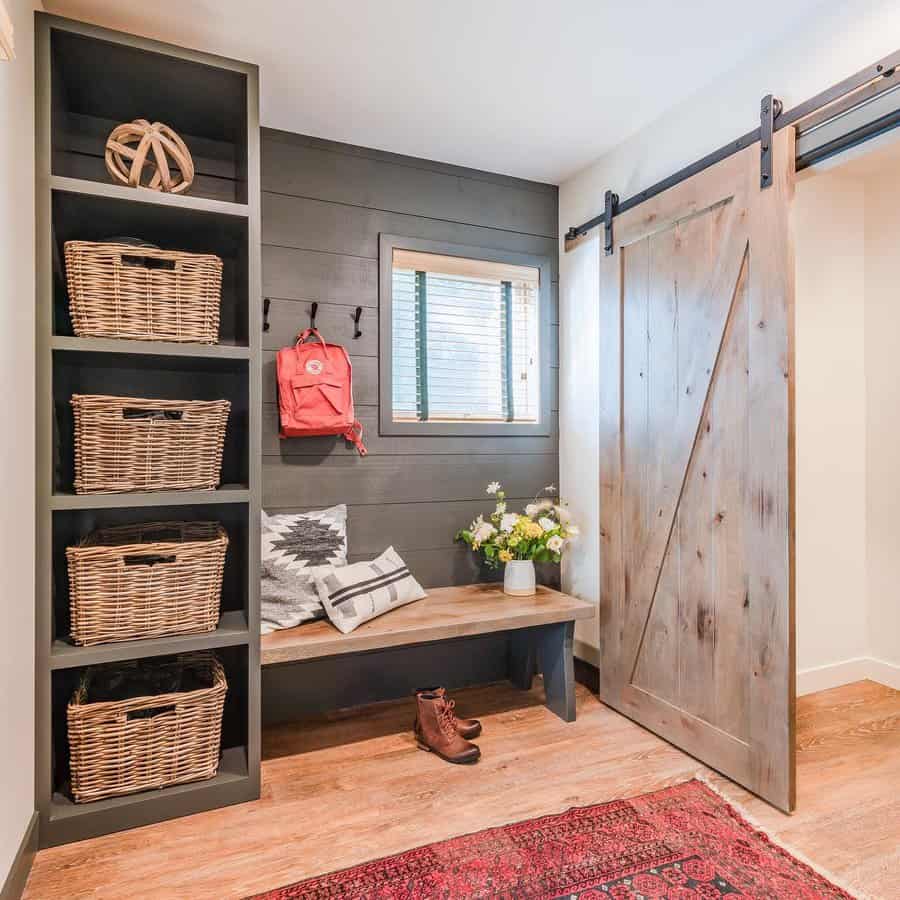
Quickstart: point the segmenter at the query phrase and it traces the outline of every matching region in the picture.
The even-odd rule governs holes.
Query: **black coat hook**
[[[318,303],[313,301],[310,311],[310,328],[315,330],[316,326],[316,318],[318,307]]]
[[[268,320],[270,305],[270,298],[266,297],[263,303],[263,319],[262,330],[267,333],[270,329],[270,324]]]
[[[359,324],[362,313],[362,306],[357,306],[355,311],[354,320],[355,327],[353,336],[355,340],[361,337],[362,333],[359,327]]]

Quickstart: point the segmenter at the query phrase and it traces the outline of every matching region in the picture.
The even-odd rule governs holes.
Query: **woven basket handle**
[[[141,252],[139,248],[129,248],[117,254],[116,262],[121,266],[138,268],[157,269],[176,271],[180,270],[182,266],[182,260],[161,258],[152,254]]]
[[[123,555],[122,560],[125,566],[153,566],[159,564],[171,564],[177,562],[177,555],[173,554],[161,554],[154,552],[142,553],[138,551]]]
[[[179,421],[183,419],[184,414],[184,410],[180,410],[138,407],[123,407],[122,412],[122,418],[128,420],[145,419]]]
[[[159,706],[127,711],[124,718],[128,721],[144,719],[150,719],[160,715],[169,714],[174,714],[176,711],[176,704],[172,703],[168,703]]]

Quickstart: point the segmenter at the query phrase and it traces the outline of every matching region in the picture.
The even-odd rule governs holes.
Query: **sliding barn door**
[[[601,696],[610,705],[784,810],[794,806],[793,708],[794,690],[793,588],[793,260],[788,218],[792,196],[794,153],[792,128],[776,135],[774,186],[761,191],[759,143],[738,153],[614,219],[614,254],[601,257],[600,521],[601,525]]]

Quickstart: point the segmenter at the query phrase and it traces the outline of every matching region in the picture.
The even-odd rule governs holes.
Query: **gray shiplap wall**
[[[270,298],[270,330],[263,335],[263,504],[267,511],[309,509],[345,502],[349,508],[349,548],[352,560],[370,558],[393,543],[425,586],[469,583],[490,577],[473,563],[472,554],[452,542],[454,531],[491,506],[483,488],[490,480],[501,479],[512,499],[523,502],[545,485],[558,482],[558,380],[553,369],[553,428],[550,437],[380,437],[377,432],[378,322],[378,237],[381,232],[550,255],[553,275],[553,366],[558,366],[558,198],[557,187],[264,129],[262,145],[263,295]],[[370,455],[363,459],[335,438],[278,439],[274,367],[275,352],[308,325],[311,302],[319,302],[317,324],[327,340],[345,345],[354,364],[354,396]],[[353,311],[362,305],[361,338],[353,340]]]

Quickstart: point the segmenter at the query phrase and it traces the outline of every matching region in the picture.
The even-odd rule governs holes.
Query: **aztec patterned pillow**
[[[263,510],[261,524],[261,630],[263,634],[325,617],[325,612],[319,598],[315,582],[316,575],[326,575],[335,567],[346,566],[347,552],[347,507],[342,504],[324,510],[301,513],[269,515]]]
[[[410,573],[406,565],[391,546],[381,556],[370,562],[361,562],[338,568],[316,577],[316,583],[321,601],[331,622],[343,633],[349,633],[360,625],[393,609],[423,598],[427,594]]]

